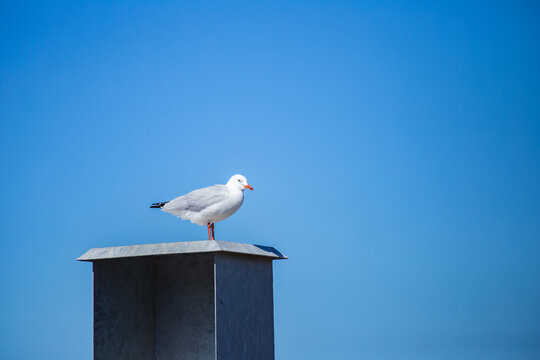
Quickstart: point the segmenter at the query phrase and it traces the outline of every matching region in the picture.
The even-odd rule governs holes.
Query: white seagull
[[[187,194],[165,202],[153,203],[149,208],[159,208],[180,218],[202,226],[207,225],[209,240],[215,240],[214,233],[214,223],[224,220],[235,213],[241,206],[243,202],[243,191],[246,189],[254,190],[252,186],[248,184],[247,179],[243,176],[238,174],[231,177],[226,185],[215,185],[195,190]]]

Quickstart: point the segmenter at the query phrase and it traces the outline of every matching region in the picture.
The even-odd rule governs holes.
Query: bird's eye
[[[241,179],[238,179],[239,182],[241,182]]]

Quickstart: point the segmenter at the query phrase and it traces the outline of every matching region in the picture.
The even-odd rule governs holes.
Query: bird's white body
[[[159,207],[164,211],[172,214],[184,220],[189,220],[193,223],[200,225],[210,225],[223,220],[234,214],[242,205],[244,198],[243,191],[247,188],[253,190],[253,188],[247,183],[247,179],[241,175],[235,175],[229,179],[226,185],[216,185],[196,190],[165,203],[156,203],[154,207]]]
[[[225,185],[215,185],[209,187],[196,190],[189,193],[183,196],[178,197],[170,201],[162,207],[163,211],[170,213],[182,219],[187,220],[199,225],[205,225],[215,223],[223,220],[231,216],[241,207],[244,198],[243,191],[231,186]]]

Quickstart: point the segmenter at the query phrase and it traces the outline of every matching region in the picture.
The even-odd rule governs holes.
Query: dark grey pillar
[[[198,241],[92,249],[77,260],[93,262],[94,274],[94,359],[136,360],[209,359],[231,360],[252,359],[274,359],[273,296],[272,260],[287,258],[274,248],[220,241]]]
[[[115,359],[154,359],[154,337],[148,335],[154,332],[154,287],[153,282],[154,276],[152,259],[144,258],[107,260],[95,262],[93,266],[94,274],[94,360]]]
[[[162,360],[185,359],[215,359],[215,335],[214,278],[214,254],[193,254],[164,256],[157,259],[156,264],[156,286],[155,299],[156,303],[155,314],[156,359]]]
[[[216,323],[216,332],[217,358],[230,360],[241,359],[274,359],[273,297],[272,259],[258,258],[243,255],[227,254],[216,254],[214,259],[215,265]]]

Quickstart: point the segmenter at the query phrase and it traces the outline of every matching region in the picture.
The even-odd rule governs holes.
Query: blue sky
[[[150,202],[167,200],[199,187],[225,182],[234,173],[243,173],[254,187],[237,214],[215,227],[217,239],[275,246],[291,258],[274,264],[276,359],[538,359],[540,355],[540,116],[540,7],[532,1],[462,2],[232,2],[54,1],[40,2],[10,1],[0,4],[0,244],[0,348],[5,359],[92,359],[92,267],[74,259],[92,247],[206,239],[206,229],[147,208]]]

